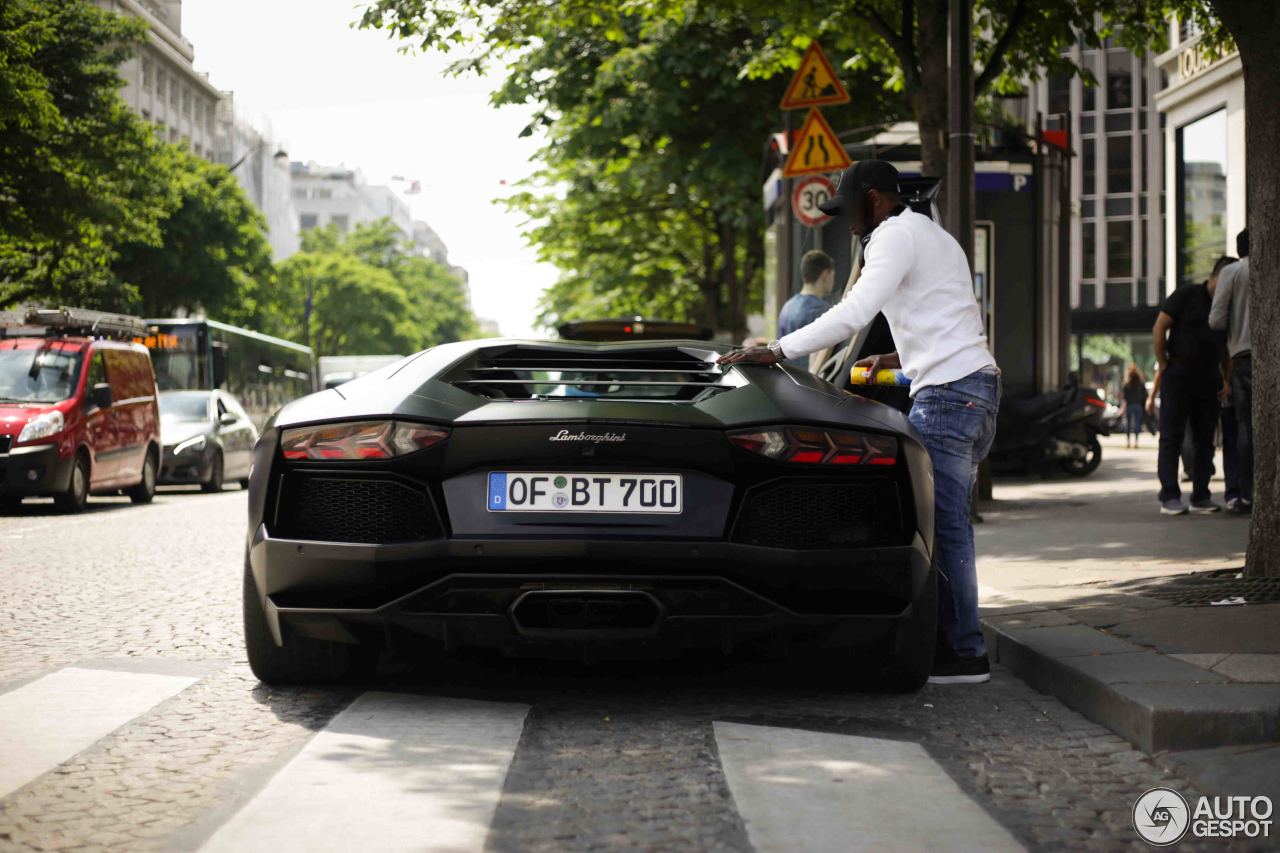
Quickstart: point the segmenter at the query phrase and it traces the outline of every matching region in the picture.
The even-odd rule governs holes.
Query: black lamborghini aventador
[[[268,423],[254,454],[244,591],[246,643],[252,670],[265,682],[323,681],[370,673],[386,645],[402,650],[486,647],[514,655],[667,654],[694,647],[729,650],[745,642],[768,641],[826,649],[850,663],[848,681],[874,661],[883,684],[905,690],[924,684],[932,662],[936,614],[931,467],[918,436],[898,410],[849,394],[807,373],[777,366],[718,366],[724,347],[699,341],[571,342],[475,341],[437,346],[347,384],[293,402]]]

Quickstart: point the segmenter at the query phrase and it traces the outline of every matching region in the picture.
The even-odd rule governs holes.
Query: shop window
[[[1208,277],[1215,259],[1223,253],[1227,244],[1225,227],[1226,207],[1226,179],[1227,139],[1225,110],[1218,110],[1178,129],[1176,138],[1177,180],[1175,203],[1178,229],[1178,258],[1177,281],[1181,284],[1203,281]]]
[[[1132,191],[1132,143],[1131,136],[1107,137],[1107,193],[1127,193]]]
[[[1106,223],[1107,245],[1107,273],[1109,278],[1126,278],[1133,275],[1133,247],[1132,220],[1111,220]]]

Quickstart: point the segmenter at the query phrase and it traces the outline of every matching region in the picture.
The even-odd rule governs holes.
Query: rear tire
[[[145,457],[140,482],[126,491],[133,504],[147,504],[153,501],[156,489],[158,462],[157,458],[158,454],[154,448],[149,448]]]
[[[201,484],[201,491],[208,493],[215,493],[223,491],[224,479],[224,460],[221,451],[215,451],[210,466],[209,480]]]
[[[55,506],[60,512],[70,514],[79,513],[85,508],[89,492],[89,463],[85,454],[81,452],[77,454],[66,492],[54,496]]]
[[[930,571],[923,591],[913,604],[911,613],[901,619],[893,636],[892,644],[876,683],[877,687],[887,692],[912,693],[921,689],[927,681],[932,669],[937,639],[938,588],[936,568]]]
[[[251,569],[246,564],[243,585],[243,605],[245,646],[250,667],[255,676],[264,684],[275,685],[339,682],[375,674],[379,650],[375,647],[329,642],[293,635],[287,636],[284,646],[277,646],[271,634]]]
[[[1064,459],[1061,463],[1063,470],[1070,475],[1078,477],[1084,477],[1096,471],[1100,464],[1102,457],[1102,448],[1099,440],[1096,435],[1091,435],[1088,444],[1087,456],[1082,460],[1070,459]]]

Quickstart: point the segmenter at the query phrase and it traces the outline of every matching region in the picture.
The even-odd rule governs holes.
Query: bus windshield
[[[198,333],[200,327],[195,324],[176,324],[139,340],[147,346],[150,351],[159,391],[209,389],[210,378],[204,354],[204,343]]]
[[[42,347],[36,348],[0,348],[0,402],[55,403],[71,397],[76,386],[81,358],[81,352]]]

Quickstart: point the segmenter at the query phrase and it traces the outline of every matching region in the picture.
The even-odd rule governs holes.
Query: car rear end
[[[433,421],[409,415],[274,426],[257,446],[253,487],[250,568],[273,638],[349,642],[428,638],[449,646],[485,646],[513,654],[652,654],[694,647],[729,649],[746,641],[770,637],[845,648],[893,635],[930,587],[931,518],[926,457],[899,415],[783,371],[721,369],[706,345],[628,349],[512,347],[462,359],[414,394],[457,406],[461,414]]]

